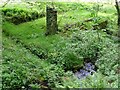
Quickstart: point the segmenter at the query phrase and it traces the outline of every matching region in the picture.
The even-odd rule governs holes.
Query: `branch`
[[[115,0],[116,5],[115,5],[118,15],[118,27],[120,24],[120,10],[119,5],[117,0]]]
[[[6,2],[2,7],[2,8],[6,6],[9,2],[11,0],[7,0]]]

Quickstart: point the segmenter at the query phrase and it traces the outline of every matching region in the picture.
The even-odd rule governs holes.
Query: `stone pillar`
[[[46,9],[46,31],[45,35],[51,35],[55,34],[58,28],[57,21],[57,11],[53,8],[47,6]]]

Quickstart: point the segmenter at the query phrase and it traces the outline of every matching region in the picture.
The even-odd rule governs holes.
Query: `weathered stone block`
[[[45,35],[51,35],[55,34],[58,28],[57,21],[57,11],[53,8],[47,6],[46,9],[46,31]]]

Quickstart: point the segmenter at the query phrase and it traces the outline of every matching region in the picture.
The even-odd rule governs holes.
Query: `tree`
[[[120,2],[119,0],[119,2],[116,0],[115,0],[115,4],[117,5],[115,5],[118,15],[118,32],[119,42],[120,40],[120,4],[119,6]]]

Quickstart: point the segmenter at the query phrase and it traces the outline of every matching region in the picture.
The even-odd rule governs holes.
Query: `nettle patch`
[[[40,18],[45,16],[45,13],[42,9],[38,11],[39,10],[28,10],[20,8],[3,8],[2,10],[2,14],[5,19],[6,20],[15,24],[19,24],[25,22],[26,22]]]

